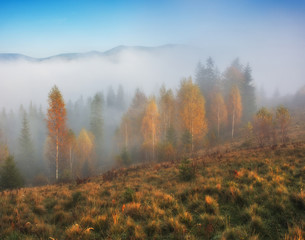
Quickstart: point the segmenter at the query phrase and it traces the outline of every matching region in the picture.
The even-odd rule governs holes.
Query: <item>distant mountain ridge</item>
[[[160,51],[178,49],[183,50],[181,49],[188,50],[193,50],[196,48],[187,45],[177,44],[166,44],[168,45],[163,45],[155,47],[137,46],[129,46],[121,45],[105,51],[104,52],[96,51],[92,51],[81,53],[64,53],[51,56],[42,58],[37,58],[28,56],[23,54],[15,53],[0,53],[0,61],[4,62],[9,61],[16,61],[20,60],[34,62],[38,62],[51,60],[56,59],[68,60],[69,61],[83,58],[92,57],[105,57],[114,56],[119,54],[124,51],[129,50],[135,51],[150,52],[156,52]]]

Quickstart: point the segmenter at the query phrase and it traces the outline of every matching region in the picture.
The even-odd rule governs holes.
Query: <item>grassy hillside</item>
[[[88,183],[78,184],[54,185],[10,191],[0,193],[0,239],[304,239],[305,235],[305,143],[299,143],[285,147],[241,150],[210,154],[183,164],[179,163],[166,163],[140,166],[132,168],[117,170],[93,179]]]

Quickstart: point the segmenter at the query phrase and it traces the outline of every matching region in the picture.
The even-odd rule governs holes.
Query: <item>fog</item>
[[[196,53],[195,48],[187,47],[169,47],[146,49],[143,50],[135,48],[121,48],[114,52],[104,56],[98,56],[94,54],[89,54],[81,57],[68,60],[63,57],[56,57],[40,61],[28,61],[23,59],[7,61],[0,61],[0,107],[3,107],[16,109],[22,103],[28,103],[31,101],[37,105],[46,106],[48,93],[53,85],[57,85],[62,92],[65,100],[75,100],[82,96],[86,98],[94,94],[99,91],[105,91],[112,85],[115,89],[121,83],[128,95],[132,95],[137,87],[150,94],[157,90],[164,83],[169,87],[176,87],[182,77],[192,75],[200,58],[200,53]]]
[[[12,59],[0,58],[0,108],[17,109],[20,104],[32,103],[46,107],[48,93],[53,85],[57,85],[62,92],[65,100],[70,100],[74,101],[82,95],[85,99],[98,91],[105,92],[111,85],[115,88],[122,83],[127,95],[132,96],[136,87],[140,88],[148,95],[155,93],[164,82],[167,86],[175,89],[183,76],[194,76],[196,66],[200,60],[204,62],[209,55],[213,58],[217,67],[222,73],[235,57],[240,57],[241,62],[245,64],[249,63],[253,71],[254,84],[258,88],[264,87],[267,96],[271,96],[277,88],[282,95],[293,94],[305,83],[305,68],[302,67],[305,54],[301,47],[297,53],[298,46],[303,46],[295,40],[290,43],[285,38],[273,44],[258,42],[259,49],[255,49],[250,44],[248,49],[241,47],[240,51],[237,47],[214,49],[214,55],[211,49],[179,45],[169,45],[155,48],[121,47],[111,50],[106,54],[88,53],[77,57],[67,58],[63,56],[58,56],[45,59],[28,60],[23,58]],[[289,46],[292,43],[300,45]]]

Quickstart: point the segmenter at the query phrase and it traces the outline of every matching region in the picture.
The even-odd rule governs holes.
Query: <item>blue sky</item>
[[[247,47],[246,42],[252,46],[258,41],[262,41],[275,37],[279,37],[290,35],[297,44],[304,40],[305,6],[305,1],[261,0],[256,1],[242,0],[223,1],[213,0],[171,0],[125,1],[121,0],[103,1],[58,0],[48,1],[0,1],[0,52],[17,52],[36,57],[44,57],[64,52],[84,52],[94,50],[103,51],[118,45],[132,45],[155,46],[172,43],[185,44],[214,49],[231,48],[242,51]]]

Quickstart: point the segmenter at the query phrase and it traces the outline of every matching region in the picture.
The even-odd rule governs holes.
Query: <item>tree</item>
[[[119,134],[120,134],[120,138],[123,143],[121,149],[125,146],[131,157],[133,161],[142,159],[141,152],[139,147],[143,144],[143,135],[141,129],[142,122],[147,104],[147,99],[145,95],[141,90],[137,89],[133,98],[130,106],[127,112],[121,122]]]
[[[166,89],[163,85],[160,89],[160,98],[159,102],[160,116],[160,124],[161,140],[165,140],[167,132],[168,132],[170,128],[174,128],[175,108],[176,104],[175,99],[173,93],[171,89]]]
[[[4,140],[4,136],[2,135],[4,135],[1,129],[0,127],[0,166],[2,162],[9,156],[9,152],[8,147]]]
[[[231,118],[232,128],[232,133],[231,131],[232,138],[232,140],[234,136],[235,126],[240,123],[241,118],[242,114],[242,106],[240,92],[238,87],[236,86],[234,86],[231,90],[229,97],[228,105],[229,113]]]
[[[75,175],[78,176],[87,177],[91,175],[93,171],[94,167],[94,158],[95,142],[94,135],[90,132],[89,132],[84,129],[82,129],[77,139],[76,146],[76,160],[74,166],[75,166],[74,171]]]
[[[124,90],[122,86],[123,85],[119,85],[117,92],[116,99],[116,105],[117,109],[122,110],[126,109],[125,108],[125,99]]]
[[[181,81],[181,85],[178,94],[179,111],[181,119],[181,124],[183,129],[185,129],[190,132],[191,138],[191,152],[193,151],[194,139],[198,139],[206,133],[207,129],[207,124],[205,116],[205,100],[199,89],[198,85],[193,84],[191,77],[189,79],[185,79]]]
[[[252,71],[250,65],[248,64],[245,68],[243,73],[244,75],[244,79],[245,81],[243,85],[243,97],[242,95],[243,103],[243,110],[244,108],[243,115],[243,121],[246,122],[252,119],[253,115],[255,115],[256,109],[256,103],[255,88],[253,85]]]
[[[212,94],[211,100],[210,111],[210,120],[211,118],[210,124],[214,126],[216,125],[217,131],[217,135],[219,139],[220,132],[220,128],[221,126],[226,124],[227,122],[227,110],[222,94],[218,91],[214,91]]]
[[[76,138],[74,132],[70,129],[67,134],[66,136],[67,140],[66,139],[67,143],[68,150],[69,154],[68,152],[69,157],[69,161],[70,171],[72,175],[73,173],[73,162],[74,152],[76,145]]]
[[[107,94],[106,100],[107,102],[107,107],[110,108],[115,107],[116,103],[116,96],[114,91],[112,87],[113,86],[109,87]]]
[[[22,187],[24,184],[23,178],[22,177],[20,173],[15,164],[14,159],[12,156],[8,156],[5,161],[0,170],[0,188],[3,189],[10,189]]]
[[[102,155],[103,141],[103,116],[102,112],[103,104],[102,95],[97,93],[94,97],[92,102],[91,105],[90,127],[91,132],[95,135],[96,152],[99,160],[101,160]]]
[[[196,82],[200,88],[200,89],[202,93],[207,99],[206,99],[208,103],[209,94],[214,88],[218,83],[218,74],[213,60],[210,56],[206,61],[206,66],[205,66],[200,63],[198,65],[196,73]]]
[[[253,129],[257,140],[260,146],[262,147],[267,142],[265,141],[269,141],[271,135],[272,125],[272,115],[266,108],[262,107],[256,114],[256,115],[254,119]]]
[[[152,156],[153,162],[155,159],[155,146],[158,140],[160,117],[156,103],[154,98],[151,98],[147,104],[145,111],[145,114],[142,121],[142,128],[141,128],[144,139],[144,144],[147,144],[152,146]]]
[[[55,145],[55,149],[56,153],[55,158],[55,177],[57,181],[59,177],[59,163],[60,153],[64,152],[60,149],[64,146],[65,137],[67,132],[66,121],[66,110],[64,101],[60,91],[56,85],[51,90],[49,94],[48,103],[49,105],[47,115],[47,124],[49,132],[50,142]]]
[[[276,110],[276,120],[278,125],[279,125],[281,136],[281,140],[282,144],[285,144],[287,142],[288,136],[288,129],[290,122],[290,115],[288,109],[283,106],[278,106]]]
[[[32,171],[34,167],[34,148],[29,127],[29,123],[28,121],[26,112],[24,112],[22,126],[21,133],[19,139],[19,152],[18,157],[23,170],[25,170],[25,174],[24,174],[28,179],[32,175]]]

